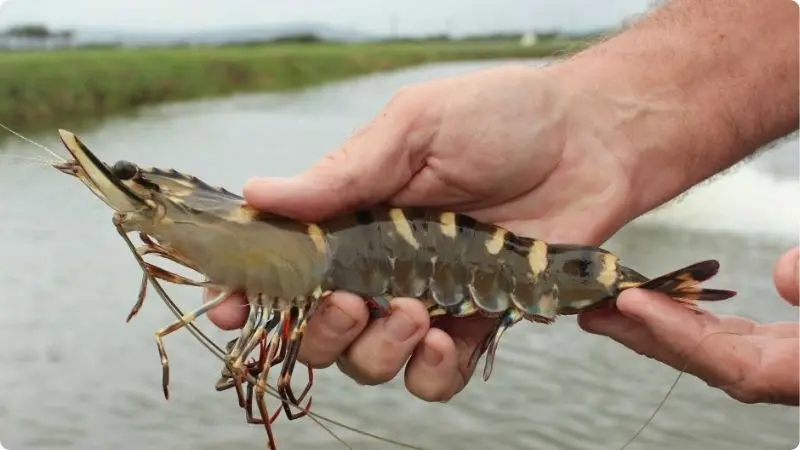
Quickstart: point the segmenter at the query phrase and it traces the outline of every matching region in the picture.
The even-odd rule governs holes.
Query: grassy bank
[[[429,62],[501,58],[544,57],[569,53],[583,48],[586,43],[566,40],[551,40],[529,47],[522,47],[516,42],[377,43],[352,45],[332,44],[280,44],[234,47],[192,47],[160,49],[106,49],[41,52],[0,52],[0,121],[18,127],[34,127],[37,122],[45,123],[68,118],[97,117],[155,103],[245,92],[284,90],[308,86],[370,72],[389,70]]]

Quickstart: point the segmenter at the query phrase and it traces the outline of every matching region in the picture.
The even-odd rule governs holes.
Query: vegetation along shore
[[[180,46],[149,48],[79,48],[48,50],[0,50],[0,121],[15,127],[34,128],[41,124],[67,119],[96,118],[157,103],[248,92],[277,91],[304,87],[372,72],[390,70],[423,63],[462,60],[553,57],[584,49],[590,40],[554,37],[526,43],[518,39],[449,40],[439,39],[344,44],[320,42],[276,42],[210,46]]]

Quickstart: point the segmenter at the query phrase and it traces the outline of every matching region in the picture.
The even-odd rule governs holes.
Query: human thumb
[[[581,328],[591,333],[607,336],[641,354],[653,358],[677,368],[682,364],[680,357],[686,349],[699,339],[703,330],[703,323],[695,313],[662,293],[649,291],[642,289],[628,289],[618,296],[615,309],[600,309],[581,313],[578,320]]]
[[[631,289],[621,293],[617,301],[617,307],[621,314],[645,326],[657,341],[666,342],[693,342],[701,333],[705,325],[705,321],[711,319],[700,315],[694,311],[664,294],[659,292],[655,292],[642,289]]]
[[[298,220],[316,221],[343,213],[358,207],[368,206],[387,200],[407,183],[424,162],[424,158],[415,158],[408,153],[420,151],[407,144],[411,120],[384,113],[354,135],[338,149],[328,154],[306,171],[289,178],[253,178],[244,187],[244,199],[257,209],[281,214]]]

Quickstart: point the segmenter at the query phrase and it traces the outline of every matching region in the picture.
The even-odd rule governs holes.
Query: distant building
[[[50,33],[45,34],[20,32],[16,30],[11,30],[4,32],[0,32],[0,49],[13,50],[51,50],[65,48],[70,48],[75,46],[74,34],[70,31]]]

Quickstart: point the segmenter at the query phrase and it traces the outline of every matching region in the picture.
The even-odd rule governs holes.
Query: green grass
[[[559,55],[582,49],[587,44],[579,41],[553,40],[525,48],[514,42],[456,42],[345,44],[270,44],[233,47],[188,47],[160,49],[92,49],[46,52],[0,52],[0,122],[26,128],[59,120],[98,117],[156,103],[246,92],[275,91],[299,88],[371,72],[390,70],[428,62],[501,58],[529,58]]]

